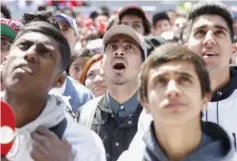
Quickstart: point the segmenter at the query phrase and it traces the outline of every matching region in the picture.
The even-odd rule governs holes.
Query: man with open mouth
[[[143,37],[127,25],[118,25],[113,27],[106,32],[103,38],[104,52],[104,57],[101,64],[105,74],[105,81],[107,85],[107,93],[103,96],[90,101],[84,105],[81,109],[79,118],[79,122],[94,130],[102,138],[106,151],[106,156],[108,161],[115,161],[123,151],[127,149],[129,144],[137,130],[137,122],[142,108],[138,100],[137,92],[138,88],[138,75],[141,64],[146,57],[146,51],[143,47]]]

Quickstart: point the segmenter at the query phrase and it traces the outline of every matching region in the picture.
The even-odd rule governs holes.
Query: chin
[[[118,80],[114,80],[113,83],[115,85],[125,85],[126,83],[126,81]]]

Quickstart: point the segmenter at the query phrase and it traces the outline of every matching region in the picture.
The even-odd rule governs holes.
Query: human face
[[[101,67],[101,61],[97,61],[99,62],[94,63],[90,68],[87,73],[85,82],[85,86],[89,88],[96,97],[105,94],[107,87],[106,89],[106,85],[104,79],[104,73],[102,68]]]
[[[148,84],[147,88],[148,98],[147,102],[142,102],[143,104],[152,115],[155,122],[162,124],[177,125],[187,123],[188,121],[196,119],[198,121],[200,121],[200,113],[206,106],[210,98],[207,96],[202,97],[201,91],[201,87],[199,79],[195,71],[194,66],[190,62],[186,61],[173,61],[161,65],[155,68],[151,69],[149,73]]]
[[[225,21],[222,17],[215,15],[203,15],[199,17],[193,22],[193,24],[191,30],[190,36],[188,40],[187,46],[192,50],[198,54],[202,56],[207,65],[208,70],[211,71],[219,71],[222,69],[227,69],[229,68],[229,64],[232,52],[232,45],[231,38],[229,33],[229,29],[226,22]]]
[[[127,25],[128,26],[132,28],[138,33],[142,35],[146,34],[145,33],[145,30],[143,25],[143,21],[142,18],[135,15],[127,15],[123,16],[121,20],[121,24]]]
[[[109,18],[105,15],[100,15],[96,17],[95,21],[95,25],[98,27],[100,27],[101,24],[104,24],[106,27],[109,21]]]
[[[180,34],[181,27],[182,29],[183,27],[187,20],[185,20],[187,19],[183,17],[179,17],[175,19],[172,30],[175,32],[178,32]]]
[[[86,63],[89,59],[89,58],[80,57],[76,59],[71,65],[69,69],[69,75],[74,79],[79,81],[80,79],[80,77],[82,73],[82,71]]]
[[[67,40],[70,45],[71,49],[73,49],[76,43],[76,35],[74,30],[71,26],[71,25],[64,21],[60,21],[59,20],[60,30],[63,35]]]
[[[1,38],[1,63],[4,61],[9,52],[11,45],[13,42],[13,40],[9,38],[2,35]]]
[[[136,81],[142,60],[141,59],[141,52],[137,43],[131,38],[125,35],[115,35],[117,36],[113,37],[107,46],[105,50],[105,53],[102,66],[103,70],[104,70],[106,82],[107,84],[124,85],[128,83],[128,82],[133,83]]]
[[[170,31],[171,29],[171,25],[169,21],[167,20],[159,20],[159,22],[158,20],[153,28],[153,32],[154,36],[160,36],[161,34],[162,33],[166,31]]]
[[[47,94],[50,89],[57,83],[59,75],[62,74],[61,69],[61,57],[58,44],[54,39],[46,35],[36,32],[30,32],[23,35],[16,40],[13,44],[9,52],[8,58],[5,66],[3,76],[6,89],[19,93],[23,93],[25,92],[29,94]]]

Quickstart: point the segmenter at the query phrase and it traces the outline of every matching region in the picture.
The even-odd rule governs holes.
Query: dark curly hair
[[[12,18],[11,15],[10,11],[7,7],[7,6],[1,3],[1,12],[4,16],[5,18],[10,19]]]
[[[53,17],[53,13],[48,11],[35,11],[37,12],[29,13],[24,13],[23,17],[22,18],[22,22],[24,25],[33,21],[43,21],[48,23],[52,25],[56,28],[60,30],[60,28],[58,22],[55,17],[54,15]]]

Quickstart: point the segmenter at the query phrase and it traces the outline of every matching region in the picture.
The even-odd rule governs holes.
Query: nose
[[[24,55],[24,59],[31,63],[36,63],[36,58],[37,60],[36,55],[36,49],[34,45],[32,46],[27,50],[26,50]]]
[[[124,49],[123,51],[122,47],[120,47],[114,52],[114,56],[119,56],[124,57],[125,56]]]
[[[178,87],[176,82],[174,80],[170,80],[167,85],[167,87],[165,95],[169,98],[173,99],[179,97],[180,95],[180,91]]]
[[[215,45],[215,40],[213,36],[213,32],[209,30],[206,34],[203,41],[203,44],[206,45],[212,46]]]
[[[96,74],[96,75],[93,82],[96,84],[101,84],[103,81],[103,79],[101,75],[100,74]]]

